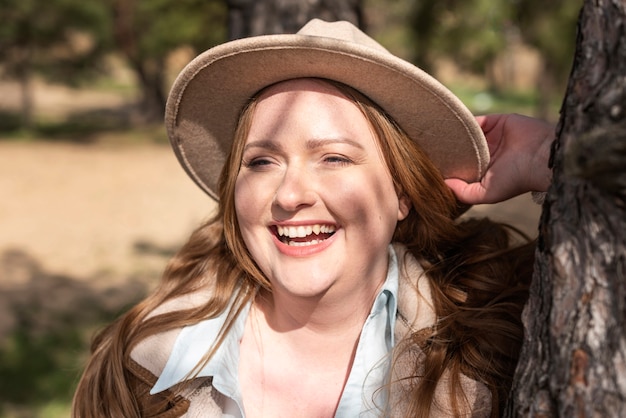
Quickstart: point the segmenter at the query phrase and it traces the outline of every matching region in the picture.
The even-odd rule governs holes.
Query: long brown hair
[[[357,91],[333,82],[346,95],[352,98],[375,130],[381,150],[395,183],[397,193],[408,198],[412,206],[408,216],[397,225],[393,241],[404,244],[410,254],[420,261],[430,279],[437,324],[430,333],[417,332],[398,344],[397,351],[409,350],[417,344],[423,351],[423,355],[416,358],[411,385],[391,385],[390,390],[410,390],[401,397],[408,400],[405,411],[407,417],[428,417],[431,411],[437,386],[446,372],[449,377],[446,392],[450,394],[449,404],[444,408],[458,416],[468,408],[461,384],[461,374],[485,384],[491,393],[491,416],[500,416],[506,402],[523,337],[521,313],[527,298],[534,257],[534,245],[529,238],[514,228],[485,219],[456,219],[461,208],[438,170],[420,147],[381,109]]]
[[[259,270],[249,254],[240,235],[234,208],[234,189],[241,159],[241,154],[255,104],[253,100],[243,112],[236,132],[233,147],[223,168],[218,187],[221,198],[214,216],[194,231],[187,242],[169,262],[155,291],[117,320],[97,334],[91,345],[92,355],[88,362],[74,394],[72,416],[77,418],[106,417],[140,418],[144,414],[133,395],[128,371],[132,350],[139,342],[152,335],[193,324],[218,315],[225,310],[232,298],[232,310],[216,342],[203,361],[207,361],[220,344],[244,305],[253,299],[259,287],[268,287],[268,282]],[[152,315],[154,311],[167,302],[208,287],[212,289],[205,303],[195,308]],[[163,406],[157,403],[153,405],[156,411]],[[163,399],[163,405],[170,399]]]
[[[371,125],[394,181],[397,193],[406,196],[412,205],[409,215],[396,228],[394,241],[404,244],[412,255],[424,266],[432,282],[434,307],[439,321],[429,336],[414,334],[398,344],[397,351],[418,343],[425,355],[411,372],[417,383],[409,386],[407,417],[425,417],[429,415],[437,385],[446,369],[452,377],[449,381],[450,404],[458,414],[464,401],[459,378],[462,374],[487,385],[492,394],[492,415],[497,416],[506,397],[517,359],[522,333],[520,313],[526,298],[526,287],[531,273],[532,247],[528,245],[512,246],[508,228],[486,220],[457,221],[458,204],[440,174],[417,144],[409,138],[380,108],[358,92],[340,83],[326,80],[357,105]],[[215,346],[228,331],[242,307],[254,297],[260,287],[270,289],[269,281],[260,271],[248,251],[240,234],[234,208],[234,190],[243,148],[257,102],[253,99],[242,113],[231,152],[222,171],[219,184],[220,201],[215,216],[196,230],[170,262],[157,289],[142,302],[101,332],[92,343],[92,356],[78,385],[73,404],[73,417],[141,417],[141,412],[127,380],[131,350],[141,341],[152,335],[219,315],[234,298],[233,310]],[[206,302],[196,308],[157,315],[150,314],[165,302],[207,287],[212,289]]]

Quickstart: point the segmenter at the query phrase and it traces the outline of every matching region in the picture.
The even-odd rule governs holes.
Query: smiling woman
[[[523,336],[520,317],[531,272],[533,244],[518,244],[508,227],[486,220],[457,220],[462,208],[449,185],[462,200],[488,185],[489,199],[507,198],[513,192],[544,191],[549,181],[546,147],[551,138],[551,126],[519,116],[491,116],[483,119],[487,139],[471,113],[444,87],[421,70],[393,56],[351,24],[313,20],[296,35],[275,35],[236,41],[215,48],[196,58],[181,74],[170,95],[166,120],[173,147],[186,171],[203,190],[220,201],[215,218],[198,228],[170,263],[157,290],[95,338],[92,355],[74,398],[74,417],[284,416],[313,417],[393,416],[420,417],[499,416],[505,402]],[[535,165],[526,164],[531,154]]]

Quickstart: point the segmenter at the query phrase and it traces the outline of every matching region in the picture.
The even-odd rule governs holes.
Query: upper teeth
[[[331,233],[335,231],[335,226],[331,225],[326,225],[314,224],[316,225],[298,226],[277,226],[277,231],[279,236],[286,236],[290,238],[302,238],[312,234],[313,233],[317,234],[324,233]]]

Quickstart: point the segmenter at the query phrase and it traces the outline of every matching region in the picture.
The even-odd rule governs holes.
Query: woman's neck
[[[343,335],[351,330],[355,330],[359,333],[371,310],[372,305],[384,282],[384,278],[378,283],[373,283],[369,286],[363,286],[341,294],[336,294],[330,291],[315,297],[298,297],[276,289],[272,293],[262,292],[257,296],[255,303],[258,309],[262,312],[269,327],[280,333],[293,332],[297,334],[303,333],[304,335],[332,337],[334,335]]]
[[[277,299],[272,295],[258,295],[248,317],[241,345],[239,373],[246,414],[252,417],[261,416],[275,416],[286,410],[292,411],[294,416],[311,417],[334,415],[352,366],[361,330],[369,310],[364,314],[358,309],[351,318],[344,309],[333,310],[319,301],[302,301],[298,304]]]

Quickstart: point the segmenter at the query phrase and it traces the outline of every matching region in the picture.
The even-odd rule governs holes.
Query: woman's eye
[[[338,155],[329,155],[324,158],[324,161],[331,164],[340,165],[346,165],[351,163],[350,159],[344,156]]]
[[[271,164],[271,160],[264,158],[256,158],[249,160],[245,160],[243,161],[243,165],[248,168],[261,168],[265,166],[267,166]]]

